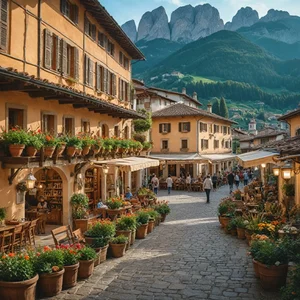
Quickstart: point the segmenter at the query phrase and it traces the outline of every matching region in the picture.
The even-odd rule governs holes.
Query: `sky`
[[[127,21],[133,19],[135,20],[137,25],[141,17],[145,12],[150,11],[160,6],[164,6],[169,17],[174,10],[180,6],[190,4],[194,6],[201,4],[208,3],[215,7],[219,10],[221,17],[224,21],[224,22],[231,21],[232,18],[241,7],[249,6],[258,11],[260,17],[265,15],[269,9],[273,8],[275,9],[288,11],[292,15],[300,15],[300,0],[209,0],[205,1],[201,0],[98,0],[116,20],[121,25]]]

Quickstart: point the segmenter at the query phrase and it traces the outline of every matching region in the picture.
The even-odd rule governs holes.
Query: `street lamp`
[[[292,177],[292,165],[290,163],[286,163],[281,169],[282,174],[283,178],[288,180],[289,179]]]
[[[274,166],[273,169],[273,175],[275,176],[279,176],[280,170],[281,169],[277,166]]]
[[[262,168],[266,168],[266,164],[264,163],[262,163],[261,166]]]
[[[37,179],[35,177],[32,173],[32,171],[30,171],[30,172],[26,179],[26,186],[28,190],[29,188],[29,190],[34,188],[35,187],[35,183]]]

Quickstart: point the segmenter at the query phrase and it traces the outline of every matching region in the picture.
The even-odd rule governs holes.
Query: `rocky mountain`
[[[234,17],[233,16],[232,22],[227,22],[225,25],[225,29],[228,30],[235,31],[240,28],[243,27],[249,27],[258,22],[259,20],[259,16],[257,11],[252,9],[251,7],[242,7],[237,13]]]
[[[134,43],[136,42],[137,38],[137,30],[136,25],[134,20],[131,20],[125,23],[121,26],[123,30]]]
[[[270,9],[267,14],[267,15],[261,18],[260,21],[261,22],[265,22],[276,21],[284,19],[290,17],[290,15],[287,11],[283,11],[279,10]]]
[[[156,39],[161,38],[165,39],[170,40],[170,31],[168,21],[168,17],[164,8],[164,7],[160,6],[151,12],[146,12],[142,17],[138,27],[138,33],[137,40],[143,40],[143,39],[147,41]]]

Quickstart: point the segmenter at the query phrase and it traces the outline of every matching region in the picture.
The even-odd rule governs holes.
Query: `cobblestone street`
[[[167,218],[166,222],[157,227],[154,232],[144,240],[140,240],[127,252],[126,256],[120,259],[111,259],[100,265],[89,280],[80,282],[75,288],[63,292],[53,299],[120,299],[124,300],[145,299],[210,299],[214,300],[231,299],[247,300],[254,299],[277,299],[277,295],[265,293],[260,287],[258,281],[254,276],[251,259],[246,255],[248,247],[245,242],[224,233],[220,228],[217,217],[217,206],[219,202],[228,192],[228,187],[224,187],[213,193],[211,203],[206,205],[204,193],[172,192],[172,196],[167,196],[165,191],[160,191],[160,199],[170,200],[172,212]]]

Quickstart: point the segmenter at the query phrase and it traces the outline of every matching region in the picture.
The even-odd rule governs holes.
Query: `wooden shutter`
[[[112,74],[112,95],[115,96],[116,96],[116,92],[117,94],[116,89],[116,75],[114,74]]]
[[[1,0],[0,2],[1,8],[0,6],[1,11],[0,22],[0,48],[3,50],[7,50],[8,38],[8,1],[6,0]]]
[[[50,69],[51,69],[52,63],[52,36],[49,30],[48,29],[44,29],[44,67]],[[2,26],[1,28],[1,45],[2,43]]]
[[[107,87],[108,77],[107,79],[108,73],[107,74],[108,70],[104,68],[104,92],[107,93],[108,93],[108,88],[107,90],[108,85]]]
[[[75,47],[73,48],[74,50],[74,75],[75,79],[77,79],[78,81],[79,77],[79,49]]]
[[[122,66],[123,64],[123,54],[120,50],[119,55],[119,62]]]
[[[61,72],[61,40],[57,35],[55,40],[56,44],[56,71]]]
[[[190,122],[188,122],[187,125],[187,131],[190,132]]]
[[[168,123],[168,133],[172,132],[171,131],[171,123]]]
[[[179,129],[178,129],[180,133],[182,130],[182,123],[181,122],[177,125],[179,125]]]
[[[126,100],[126,82],[124,81],[122,81],[122,86],[123,100]]]
[[[120,77],[118,80],[118,96],[121,101],[122,99],[121,87],[122,83]]]
[[[60,5],[60,9],[63,15],[64,14],[65,16],[66,12],[66,0],[61,0]]]
[[[159,124],[159,133],[162,133],[162,130],[163,124]]]
[[[73,7],[73,14],[74,12],[73,18],[74,16],[73,22],[76,24],[78,24],[79,12],[78,6],[74,4]]]
[[[130,99],[130,84],[128,83],[126,83],[127,89],[127,96],[126,94],[127,98],[126,101],[129,101]]]
[[[85,34],[89,35],[89,21],[86,16],[85,19],[84,28]]]
[[[92,86],[93,86],[94,69],[94,63],[90,58],[89,61],[89,85]]]
[[[100,67],[98,63],[96,61],[95,66],[95,87],[96,91],[99,91],[100,89]]]
[[[87,55],[85,55],[84,66],[84,75],[85,73],[84,79],[84,83],[87,84],[88,84],[89,68],[89,59]]]
[[[62,55],[61,60],[61,67],[62,75],[66,76],[67,74],[68,76],[68,63],[67,58],[68,60],[67,53],[67,45],[66,41],[62,39],[61,42],[61,54],[62,52],[61,57]]]
[[[108,92],[111,96],[113,94],[112,87],[112,74],[109,70],[108,73]]]
[[[93,24],[92,27],[91,37],[95,40],[96,40],[96,25]]]

